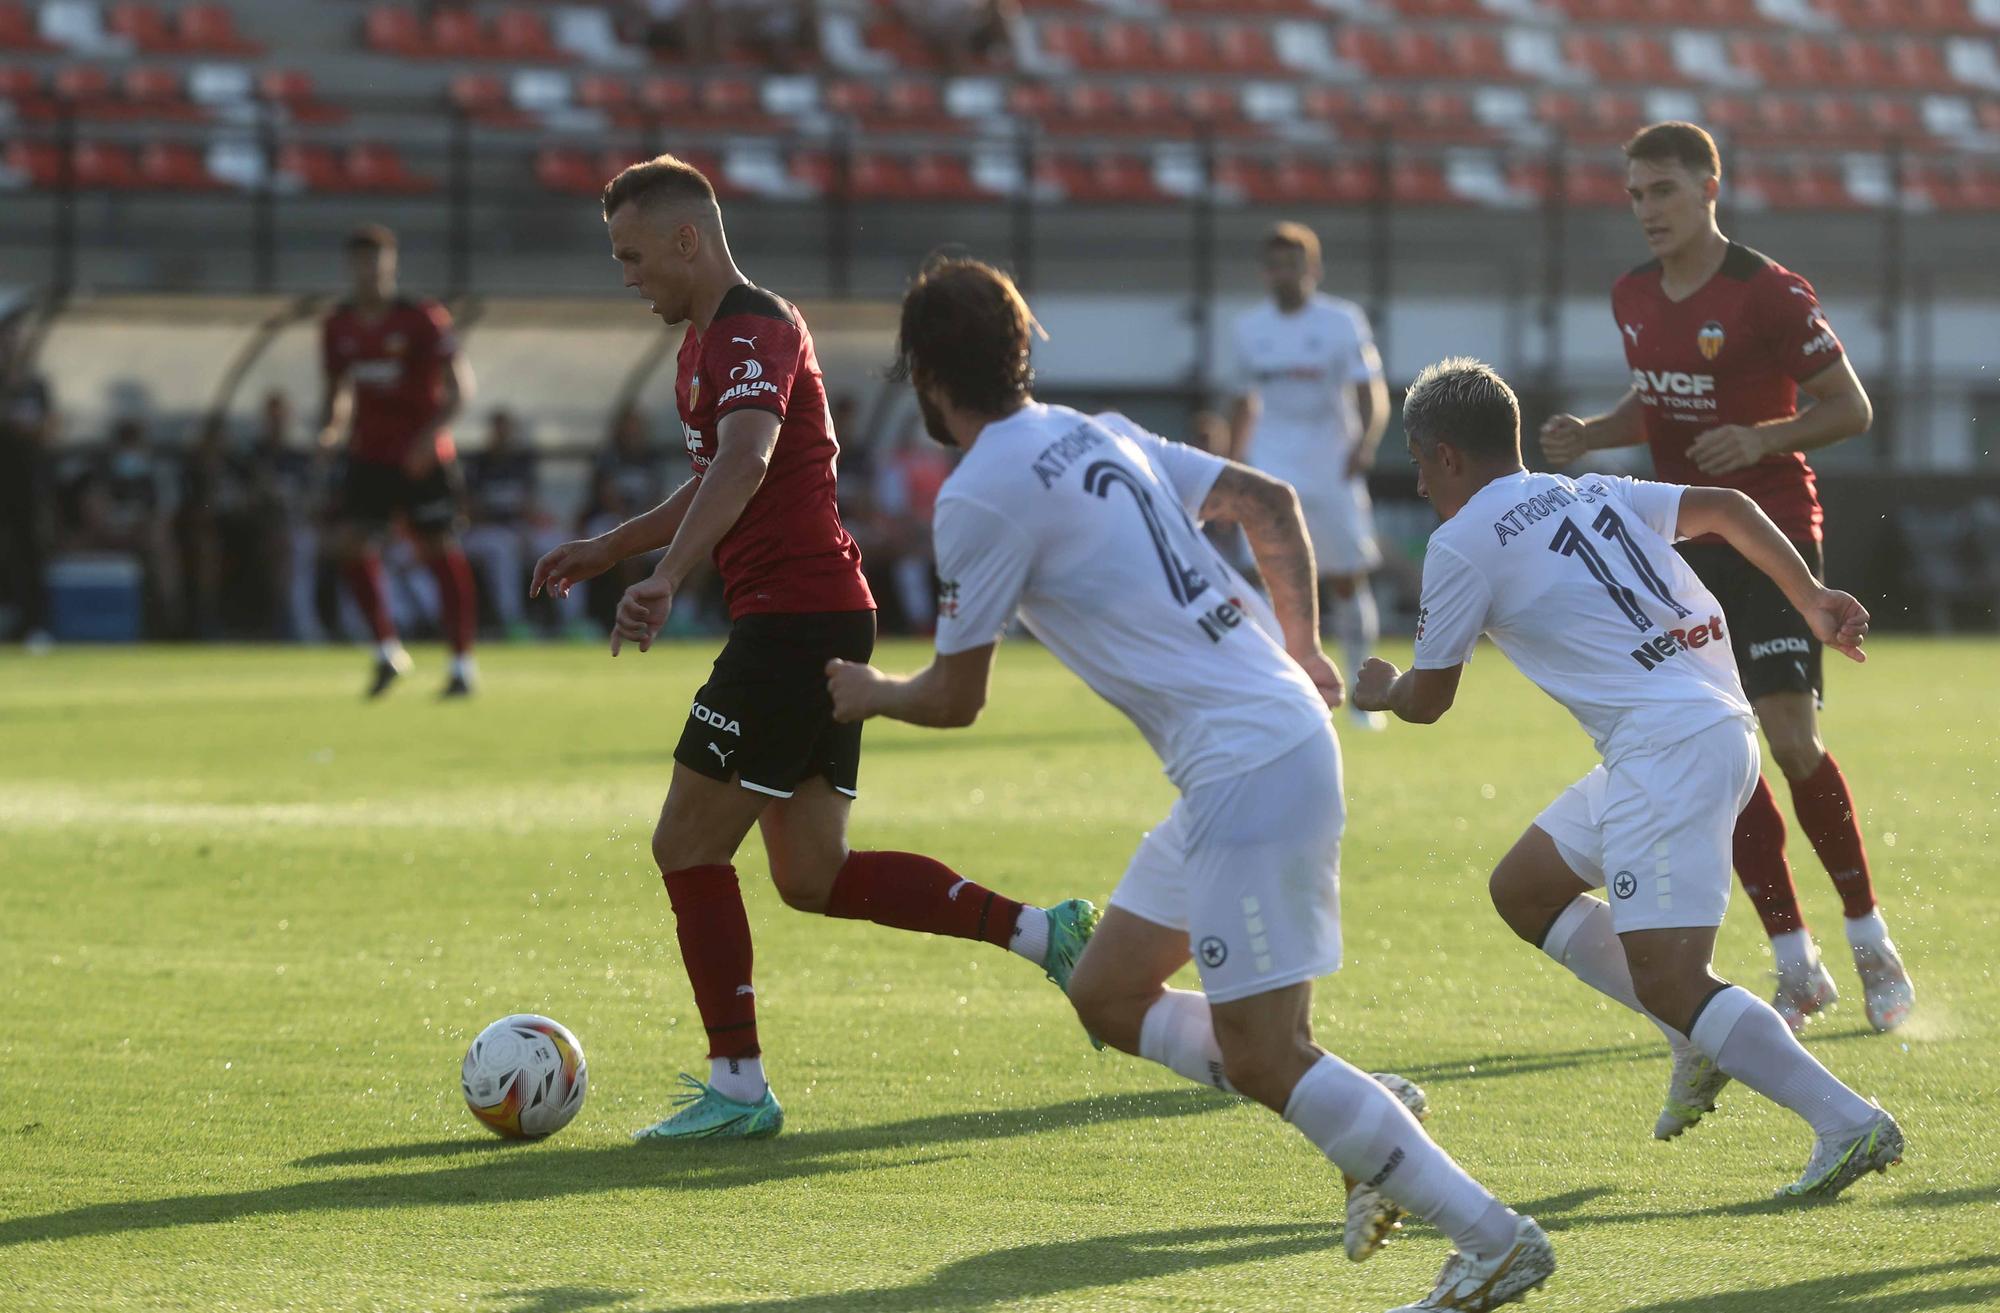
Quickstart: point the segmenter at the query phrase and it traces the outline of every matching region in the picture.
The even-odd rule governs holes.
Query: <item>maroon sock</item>
[[[845,919],[865,919],[884,926],[988,942],[1005,948],[1011,941],[1023,905],[964,879],[939,861],[918,854],[888,851],[851,853],[836,875],[824,914]]]
[[[387,604],[381,562],[377,555],[369,553],[349,560],[344,564],[342,573],[361,612],[378,642],[393,642],[398,636]]]
[[[443,630],[454,655],[463,655],[472,649],[477,623],[477,605],[474,580],[468,559],[460,548],[453,546],[426,559],[440,589]]]
[[[761,1054],[756,1023],[754,992],[751,985],[753,951],[750,930],[733,865],[692,866],[663,875],[676,921],[678,942],[708,1038],[710,1058],[749,1058]]]
[[[1806,928],[1785,854],[1785,823],[1766,780],[1760,775],[1754,796],[1738,817],[1733,837],[1733,861],[1742,886],[1756,908],[1767,934],[1772,937]]]
[[[1790,783],[1796,817],[1841,896],[1845,915],[1851,919],[1866,916],[1877,906],[1865,850],[1849,788],[1839,768],[1829,752],[1811,776]]]

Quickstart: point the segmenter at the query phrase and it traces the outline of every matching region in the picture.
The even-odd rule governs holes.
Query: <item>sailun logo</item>
[[[731,369],[729,376],[732,380],[741,381],[748,381],[760,378],[763,374],[761,363],[753,358]]]

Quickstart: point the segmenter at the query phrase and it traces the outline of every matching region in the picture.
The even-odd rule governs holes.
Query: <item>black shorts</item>
[[[735,621],[707,682],[695,696],[674,760],[702,775],[776,797],[790,797],[800,782],[817,774],[846,796],[856,796],[862,725],[835,723],[824,666],[833,658],[863,663],[871,658],[876,630],[876,613],[865,611],[749,615]]]
[[[452,531],[459,524],[462,501],[461,475],[456,461],[439,462],[423,475],[413,478],[399,465],[349,460],[346,465],[339,502],[340,519],[372,527],[387,526],[399,511],[414,531],[429,533]]]
[[[1729,545],[1718,543],[1686,543],[1678,547],[1686,561],[1722,606],[1744,691],[1751,702],[1778,692],[1809,692],[1818,697],[1823,693],[1822,646],[1774,581]],[[1815,578],[1823,577],[1823,552],[1818,543],[1795,542]]]

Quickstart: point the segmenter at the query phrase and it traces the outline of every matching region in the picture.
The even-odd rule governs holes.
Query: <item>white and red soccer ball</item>
[[[581,1044],[569,1030],[553,1019],[535,1014],[514,1014],[492,1023],[475,1038],[463,1061],[461,1081],[466,1104],[477,1120],[505,1138],[534,1139],[549,1136],[569,1123],[582,1106],[587,1090],[587,1068]]]

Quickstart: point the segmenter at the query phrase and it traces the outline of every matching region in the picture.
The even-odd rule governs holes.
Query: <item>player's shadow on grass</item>
[[[1397,1073],[1413,1080],[1431,1083],[1502,1078],[1587,1066],[1613,1060],[1635,1061],[1667,1058],[1665,1047],[1658,1043],[1628,1043],[1546,1052],[1487,1053],[1461,1059],[1410,1066],[1393,1066]]]
[[[943,1114],[871,1126],[789,1134],[766,1142],[706,1141],[669,1145],[508,1145],[482,1138],[391,1146],[303,1158],[294,1167],[367,1166],[414,1159],[467,1156],[473,1161],[454,1167],[348,1176],[236,1192],[102,1202],[53,1213],[0,1220],[0,1246],[213,1223],[270,1215],[510,1202],[625,1190],[706,1191],[808,1177],[918,1166],[956,1156],[948,1152],[919,1152],[1107,1122],[1186,1117],[1223,1111],[1240,1105],[1208,1091],[1190,1088],[1081,1098],[1041,1107]]]
[[[1814,1313],[1910,1313],[1959,1308],[1991,1309],[2000,1303],[2000,1280],[1917,1290],[1884,1290],[1888,1287],[1953,1274],[2000,1270],[2000,1255],[1983,1255],[1947,1262],[1846,1273],[1762,1289],[1705,1293],[1626,1308],[1621,1313],[1771,1313],[1775,1310],[1810,1310]]]
[[[793,1295],[675,1307],[672,1313],[923,1313],[974,1310],[1207,1269],[1321,1251],[1331,1260],[1338,1255],[1338,1238],[1328,1222],[1220,1226],[1108,1235],[1016,1246],[952,1262],[911,1283],[815,1295]]]

